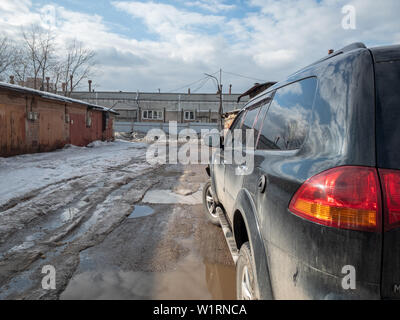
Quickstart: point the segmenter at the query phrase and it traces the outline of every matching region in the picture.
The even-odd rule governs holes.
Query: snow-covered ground
[[[12,199],[23,197],[33,191],[38,190],[61,181],[64,181],[84,175],[98,175],[103,174],[111,168],[122,166],[124,170],[132,172],[140,171],[149,166],[145,161],[145,155],[148,144],[137,142],[133,143],[121,140],[109,143],[97,141],[86,147],[81,147],[69,146],[65,148],[54,152],[22,155],[9,158],[0,158],[0,207],[4,205]]]

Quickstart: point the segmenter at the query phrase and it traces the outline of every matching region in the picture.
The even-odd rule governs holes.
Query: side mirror
[[[203,140],[205,145],[211,147],[215,148],[220,147],[218,148],[223,148],[223,140],[220,134],[216,132],[211,132],[213,133],[208,133],[203,136]]]

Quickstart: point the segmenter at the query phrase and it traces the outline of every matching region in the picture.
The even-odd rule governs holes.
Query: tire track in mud
[[[81,178],[85,176],[83,175],[79,176],[73,177],[70,178],[61,180],[33,190],[21,196],[15,197],[11,199],[5,203],[1,205],[0,206],[0,216],[6,211],[11,209],[20,204],[28,201],[36,197],[38,193],[39,193],[51,187],[64,184],[70,181],[76,180]]]
[[[133,205],[141,200],[147,191],[159,182],[159,168],[148,168],[139,174],[123,170],[121,165],[110,174],[117,176],[122,172],[122,176],[116,178],[112,177],[106,181],[103,176],[89,184],[82,183],[86,191],[94,188],[89,195],[84,191],[82,195],[82,187],[77,189],[78,194],[73,197],[55,211],[59,212],[69,207],[73,203],[89,201],[87,205],[83,205],[79,213],[72,222],[57,229],[47,241],[37,241],[33,247],[14,252],[0,258],[0,298],[23,298],[30,291],[30,287],[35,287],[34,282],[42,277],[40,266],[51,263],[58,265],[57,272],[65,275],[57,278],[60,282],[57,286],[61,293],[79,262],[79,252],[100,242],[130,214]],[[115,200],[120,200],[116,206],[118,210],[114,209],[110,220],[105,226],[103,220],[97,221],[80,233],[79,228],[85,223],[90,220],[95,213],[97,208],[102,206],[109,211],[115,204],[112,200],[112,193],[117,193]],[[75,179],[69,179],[68,183],[72,186],[80,183],[80,179],[85,180],[86,176]],[[64,243],[59,241],[76,232],[77,236]],[[43,292],[34,294],[36,298],[42,297]],[[100,179],[104,182],[103,186],[98,185]],[[132,166],[137,159],[129,162]],[[130,183],[132,188],[125,189]],[[122,189],[122,193],[118,196],[118,191]],[[4,245],[0,245],[0,249],[4,249]],[[38,289],[40,282],[36,282]],[[54,291],[50,295],[54,297]],[[49,294],[45,291],[44,296]],[[104,205],[108,201],[108,206]]]
[[[77,187],[86,188],[90,188],[97,183],[104,180],[108,175],[113,174],[117,172],[121,172],[121,176],[125,175],[140,174],[137,172],[125,169],[137,165],[143,165],[144,159],[140,158],[134,158],[125,163],[114,166],[103,168],[98,174],[98,180],[90,184],[84,182],[96,179],[91,179],[92,174],[81,175],[61,180],[31,191],[21,196],[13,198],[6,203],[0,206],[0,244],[7,240],[14,232],[28,224],[33,223],[37,218],[54,213],[60,206],[60,199],[66,197],[62,194],[55,198],[55,203],[51,204],[51,196],[53,192],[57,192],[59,188],[65,187],[70,183],[77,182]],[[36,199],[42,199],[48,197],[47,203],[43,203],[35,204]],[[42,210],[35,215],[34,213],[40,206],[47,210]],[[67,189],[66,191],[73,195],[74,190]],[[30,217],[26,214],[27,210],[31,212]],[[54,208],[48,208],[48,204]],[[82,182],[82,187],[78,184]],[[7,215],[11,219],[7,220]]]
[[[76,180],[92,175],[90,174],[83,174],[64,179],[51,183],[36,189],[32,190],[25,194],[10,199],[6,202],[0,205],[0,216],[6,211],[13,208],[18,205],[33,199],[38,196],[38,194],[52,187],[54,187]],[[123,170],[127,167],[137,164],[140,162],[145,162],[145,156],[139,156],[141,157],[134,158],[124,163],[114,166],[106,167],[101,169],[103,174],[107,174],[107,173],[119,171],[127,173],[133,173],[128,170]],[[132,149],[138,149],[137,147]]]

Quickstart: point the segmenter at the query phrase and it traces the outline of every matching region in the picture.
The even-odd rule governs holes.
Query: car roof
[[[373,48],[367,48],[364,43],[358,42],[349,45],[328,55],[321,59],[299,70],[293,74],[284,79],[284,80],[277,83],[253,98],[241,109],[243,110],[251,107],[255,104],[264,99],[266,95],[273,91],[294,81],[297,81],[300,74],[308,74],[306,71],[311,69],[316,66],[333,58],[344,54],[359,50],[370,50],[373,55],[374,59],[376,63],[387,61],[400,60],[400,45],[384,46],[377,47]]]
[[[371,48],[370,51],[372,52],[374,59],[375,62],[377,63],[396,60],[400,60],[400,45],[394,45],[392,46],[386,46]]]

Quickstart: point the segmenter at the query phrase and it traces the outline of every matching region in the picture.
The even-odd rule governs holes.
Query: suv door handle
[[[258,180],[257,187],[260,193],[264,193],[266,189],[267,181],[267,179],[265,175],[262,175]]]

